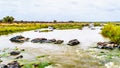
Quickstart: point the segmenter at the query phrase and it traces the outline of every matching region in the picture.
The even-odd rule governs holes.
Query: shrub
[[[14,21],[14,17],[10,16],[7,16],[3,18],[2,21],[2,22],[11,23]]]
[[[118,26],[111,24],[109,24],[105,26],[102,31],[102,35],[105,37],[109,38],[109,39],[117,44],[120,44],[120,26]]]

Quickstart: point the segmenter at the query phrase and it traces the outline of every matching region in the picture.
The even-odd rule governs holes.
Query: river
[[[87,27],[85,27],[81,30],[76,29],[64,30],[55,30],[51,32],[39,32],[29,31],[17,33],[6,35],[0,36],[0,40],[1,44],[0,48],[4,48],[17,46],[21,46],[34,47],[46,47],[53,48],[52,45],[54,44],[35,44],[30,42],[30,40],[34,39],[35,38],[42,38],[53,39],[64,40],[64,43],[61,45],[66,45],[68,41],[73,39],[77,39],[79,40],[81,44],[80,44],[76,47],[80,47],[84,49],[88,48],[96,44],[96,43],[102,41],[100,42],[104,41],[108,41],[108,39],[103,38],[100,33],[101,32],[100,27],[96,27],[96,30],[92,30]],[[18,44],[19,43],[14,43],[9,40],[11,38],[17,36],[17,35],[21,35],[25,37],[29,38],[31,39],[27,42]]]
[[[83,49],[84,51],[84,49],[86,50],[92,47],[95,47],[97,42],[109,41],[107,40],[109,39],[106,39],[100,34],[101,30],[100,31],[101,27],[95,27],[95,30],[91,30],[90,28],[86,27],[85,27],[81,30],[77,29],[61,30],[55,30],[51,32],[35,32],[34,30],[30,31],[21,32],[19,33],[15,33],[7,35],[0,36],[0,49],[9,48],[19,47],[20,48],[25,48],[27,50],[28,54],[23,54],[25,60],[26,59],[30,60],[34,59],[34,57],[41,55],[49,55],[49,57],[47,57],[47,61],[48,59],[51,63],[52,62],[56,63],[57,67],[58,68],[78,68],[83,67],[85,68],[89,66],[89,68],[92,68],[91,64],[92,65],[93,65],[97,66],[97,65],[94,64],[100,63],[98,61],[93,58],[89,56],[89,53],[85,53],[85,52],[81,50]],[[42,38],[64,40],[64,43],[62,44],[56,45],[58,44],[46,43],[31,43],[31,40],[35,38]],[[22,35],[22,36],[30,38],[30,40],[26,42],[22,43],[14,43],[9,40],[11,38],[16,36],[18,35]],[[67,42],[73,39],[78,39],[80,42],[80,44],[75,46],[71,46],[67,45]],[[3,63],[7,60],[7,58],[5,59],[6,58],[2,59],[5,60]],[[96,68],[100,67],[98,66],[98,67],[94,67]],[[77,53],[79,52],[80,54]],[[80,55],[81,53],[81,57]],[[85,56],[82,56],[83,55]],[[90,61],[92,62],[89,62]]]

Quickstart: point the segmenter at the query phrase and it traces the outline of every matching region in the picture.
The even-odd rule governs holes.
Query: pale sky
[[[62,21],[67,21],[71,20],[76,21],[120,21],[120,0],[0,0],[0,19],[1,19],[6,16],[11,16],[15,17],[16,20],[24,20],[37,21],[35,20],[42,21],[51,21],[55,20]]]

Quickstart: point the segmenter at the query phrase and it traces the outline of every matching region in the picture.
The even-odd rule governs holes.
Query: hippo
[[[12,62],[7,64],[8,68],[22,68],[20,64],[16,61],[14,61]]]

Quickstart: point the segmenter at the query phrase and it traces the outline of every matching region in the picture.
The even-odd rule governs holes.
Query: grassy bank
[[[4,35],[17,32],[25,31],[37,29],[43,28],[47,28],[48,26],[52,26],[56,28],[57,29],[75,29],[76,28],[81,29],[83,24],[84,25],[87,23],[82,24],[84,23],[18,23],[20,24],[14,23],[11,24],[7,23],[0,23],[0,35]]]
[[[118,26],[113,24],[109,24],[107,25],[103,28],[102,33],[103,36],[108,38],[112,41],[118,44],[120,44],[120,26]]]

